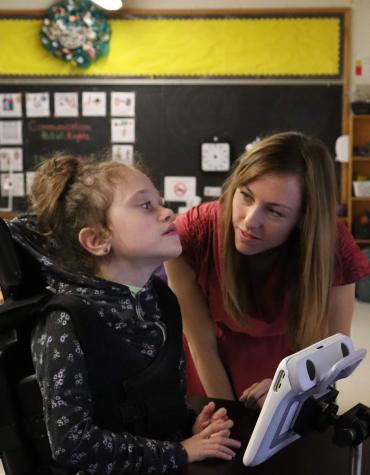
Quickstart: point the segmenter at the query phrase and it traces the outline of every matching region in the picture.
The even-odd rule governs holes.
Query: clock
[[[230,144],[227,142],[223,142],[213,141],[215,142],[201,143],[201,167],[202,171],[209,172],[224,172],[230,170]]]

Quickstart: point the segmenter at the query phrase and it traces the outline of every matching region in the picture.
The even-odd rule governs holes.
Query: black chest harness
[[[89,385],[92,395],[94,407],[94,421],[99,427],[117,432],[128,431],[134,434],[159,439],[175,439],[189,433],[188,421],[189,413],[185,404],[185,397],[180,380],[181,374],[179,368],[182,351],[182,327],[180,311],[176,298],[169,288],[158,278],[154,278],[154,285],[158,297],[162,316],[167,328],[166,341],[154,360],[143,354],[132,345],[124,341],[121,336],[104,322],[89,305],[84,303],[77,297],[62,295],[53,297],[46,305],[47,311],[64,308],[71,316],[78,339],[84,352],[88,371]]]

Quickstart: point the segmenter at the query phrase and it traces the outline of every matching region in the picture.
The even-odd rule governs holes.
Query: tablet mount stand
[[[351,447],[350,475],[361,475],[362,469],[362,443],[366,438],[370,436],[370,408],[360,403],[355,406],[342,415],[337,415],[338,406],[334,403],[339,392],[332,387],[330,391],[319,399],[309,398],[304,402],[292,429],[302,437],[313,430],[323,431],[330,425],[334,427],[333,443],[340,447]]]

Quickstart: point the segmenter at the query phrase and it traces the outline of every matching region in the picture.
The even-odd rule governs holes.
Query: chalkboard
[[[33,169],[35,165],[44,159],[55,151],[69,151],[81,157],[91,156],[101,148],[104,143],[106,148],[110,142],[110,128],[106,123],[107,119],[95,117],[63,118],[58,117],[56,118],[33,118],[25,121],[24,140],[24,150],[26,169]]]
[[[40,160],[57,150],[65,150],[81,156],[92,155],[111,150],[110,92],[119,91],[135,92],[136,101],[135,114],[136,127],[134,149],[149,170],[156,184],[163,193],[163,176],[197,176],[197,194],[203,198],[203,186],[221,186],[228,173],[202,172],[200,165],[200,144],[204,141],[211,141],[215,135],[221,141],[230,141],[233,161],[241,154],[248,143],[256,138],[274,132],[288,130],[297,130],[319,137],[326,143],[333,155],[336,138],[341,134],[342,112],[342,85],[304,84],[295,83],[290,85],[270,84],[161,84],[149,83],[145,84],[121,85],[62,85],[58,84],[36,85],[24,84],[0,85],[0,93],[11,93],[22,92],[23,108],[23,149],[24,171],[32,171]],[[81,111],[81,95],[83,91],[102,91],[107,93],[107,115],[103,117],[83,117]],[[62,118],[54,117],[53,102],[53,92],[79,92],[79,117]],[[27,118],[25,114],[25,92],[48,92],[50,96],[50,118]],[[25,209],[25,198],[14,198],[14,211]],[[0,203],[3,207],[7,201],[2,197]]]

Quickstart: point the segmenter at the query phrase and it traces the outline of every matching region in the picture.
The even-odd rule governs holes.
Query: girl
[[[189,393],[229,399],[239,398],[249,405],[262,404],[277,365],[284,356],[338,331],[349,335],[354,302],[354,283],[370,272],[369,263],[357,247],[346,227],[340,223],[336,224],[336,187],[333,161],[324,145],[319,141],[296,132],[286,132],[273,135],[258,143],[241,157],[226,183],[220,201],[201,204],[175,220],[183,248],[182,256],[166,263],[169,282],[179,300],[189,347],[188,361]]]
[[[49,287],[53,292],[73,296],[84,304],[79,312],[51,311],[34,329],[31,346],[36,374],[42,393],[45,419],[53,457],[58,463],[75,473],[108,474],[164,472],[190,462],[210,457],[231,460],[240,444],[230,437],[231,421],[223,408],[215,411],[214,402],[207,405],[196,419],[185,401],[184,368],[181,345],[181,320],[176,299],[166,285],[150,275],[164,260],[179,255],[181,248],[172,212],[164,206],[158,192],[148,177],[138,170],[116,162],[84,163],[71,156],[57,156],[43,163],[38,172],[31,193],[32,216],[15,220],[9,223],[13,236],[41,262]]]

